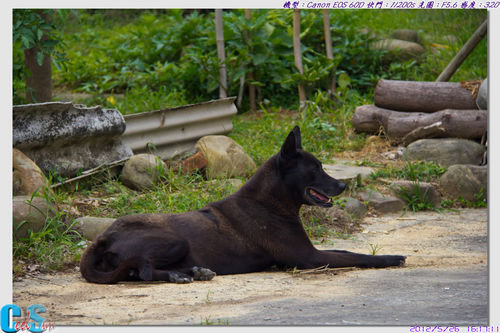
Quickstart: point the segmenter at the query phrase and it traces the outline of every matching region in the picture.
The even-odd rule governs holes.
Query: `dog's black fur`
[[[299,217],[299,210],[302,204],[329,207],[333,205],[330,198],[343,192],[345,185],[325,173],[319,160],[309,153],[302,150],[300,129],[296,126],[288,136],[279,152],[262,165],[251,179],[235,193],[223,200],[209,204],[201,210],[177,214],[150,214],[126,216],[116,220],[83,254],[80,265],[81,274],[90,282],[109,284],[124,280],[156,280],[183,283],[199,280],[211,280],[216,274],[232,274],[253,272],[263,270],[273,265],[305,269],[327,265],[331,267],[383,267],[404,265],[405,257],[394,255],[367,255],[338,250],[320,251],[315,248],[306,235]]]

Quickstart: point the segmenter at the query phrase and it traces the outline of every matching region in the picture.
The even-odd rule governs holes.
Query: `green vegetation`
[[[252,20],[245,20],[243,10],[224,10],[224,32],[226,49],[229,91],[230,96],[238,95],[240,79],[252,71],[255,75],[254,83],[258,88],[258,100],[263,103],[268,100],[273,107],[298,108],[296,87],[299,82],[306,84],[309,99],[314,101],[318,92],[327,91],[332,68],[335,68],[339,88],[348,87],[344,95],[339,92],[339,100],[350,99],[357,95],[369,98],[377,81],[382,78],[417,80],[434,80],[486,16],[486,11],[440,10],[385,11],[347,10],[330,11],[334,59],[326,60],[321,10],[305,10],[301,12],[303,58],[305,73],[301,76],[294,67],[291,29],[292,10],[252,10]],[[213,11],[157,10],[59,10],[52,17],[53,24],[60,27],[67,67],[57,67],[54,72],[55,91],[85,92],[93,96],[85,102],[117,108],[126,114],[204,101],[217,98],[218,76]],[[390,63],[384,59],[384,52],[371,50],[368,46],[373,39],[371,32],[383,37],[398,28],[412,28],[419,32],[428,51],[422,59]],[[486,37],[453,77],[454,81],[479,79],[486,75],[486,55]],[[14,104],[22,103],[23,77],[23,40],[14,39]],[[15,18],[25,11],[14,10]],[[245,96],[242,111],[247,109]],[[247,30],[252,39],[245,40]],[[455,36],[456,40],[445,37],[451,34]]]
[[[35,270],[40,269],[44,271],[55,270],[59,270],[79,262],[81,253],[83,238],[71,228],[74,222],[71,218],[68,213],[55,209],[58,200],[66,200],[61,197],[57,198],[45,190],[44,194],[35,193],[28,202],[32,207],[46,216],[46,222],[42,230],[35,232],[28,230],[28,237],[13,242],[13,256],[14,260],[13,267],[14,274],[22,274],[24,270]],[[33,199],[36,195],[40,196],[46,200],[49,208],[48,211],[44,211],[37,207],[33,203]],[[18,228],[24,223],[22,222],[15,228]]]
[[[405,179],[413,181],[417,181],[428,182],[437,180],[440,176],[446,172],[446,168],[443,167],[438,164],[433,162],[417,161],[418,162],[407,161],[407,164],[402,168],[396,168],[389,166],[383,168],[378,170],[374,173],[370,175],[370,179],[374,180],[378,178],[390,178]]]
[[[403,200],[407,202],[406,210],[410,210],[414,212],[425,210],[436,210],[428,194],[428,190],[422,191],[418,180],[413,182],[409,188],[402,187],[398,190],[400,190],[400,196]]]

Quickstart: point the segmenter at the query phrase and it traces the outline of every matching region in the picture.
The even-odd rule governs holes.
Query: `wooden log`
[[[442,126],[442,122],[440,121],[435,123],[428,126],[420,127],[413,130],[404,136],[401,141],[404,146],[408,146],[411,143],[420,139],[431,138],[435,138],[443,135],[446,132]]]
[[[381,79],[377,84],[374,94],[374,102],[376,106],[392,110],[411,112],[424,112],[428,113],[446,109],[478,109],[471,92],[465,88],[459,83],[451,82],[425,82],[411,81],[385,80]]]
[[[461,110],[447,109],[432,113],[401,112],[380,108],[373,105],[366,105],[356,108],[352,119],[354,127],[358,132],[379,133],[381,128],[391,140],[400,141],[409,133],[419,128],[428,126],[441,121],[441,126],[444,130],[438,137],[451,137],[473,139],[481,138],[487,129],[487,110]]]
[[[389,117],[407,117],[414,116],[416,113],[406,112],[399,112],[378,107],[374,105],[363,105],[356,108],[352,118],[352,120],[354,127],[358,132],[362,132],[374,134],[379,133],[381,127],[385,130],[387,127],[387,121]]]
[[[443,132],[437,137],[446,137],[470,139],[480,139],[487,130],[487,110],[459,110],[447,109],[429,114],[423,113],[419,113],[409,117],[388,117],[387,122],[386,133],[389,138],[397,141],[404,137],[409,133],[418,128],[428,126],[438,122],[442,123]]]

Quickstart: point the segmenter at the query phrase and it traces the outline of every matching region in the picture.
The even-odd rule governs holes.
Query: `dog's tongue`
[[[329,201],[329,198],[317,192],[312,189],[310,189],[310,194],[314,196],[316,198],[321,201]]]

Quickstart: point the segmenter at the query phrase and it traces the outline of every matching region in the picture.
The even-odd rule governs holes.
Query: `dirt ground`
[[[342,249],[370,254],[372,248],[380,249],[378,254],[402,254],[407,256],[407,264],[402,268],[379,269],[345,269],[299,272],[292,273],[274,270],[249,274],[217,276],[211,281],[180,285],[164,283],[121,283],[114,285],[98,285],[85,282],[78,271],[26,277],[13,283],[13,302],[23,308],[31,304],[43,304],[47,310],[45,318],[56,326],[89,325],[198,325],[203,324],[236,325],[352,325],[476,324],[488,325],[488,258],[487,251],[488,209],[462,209],[455,211],[409,213],[365,218],[363,231],[346,240],[330,239],[317,247]]]

